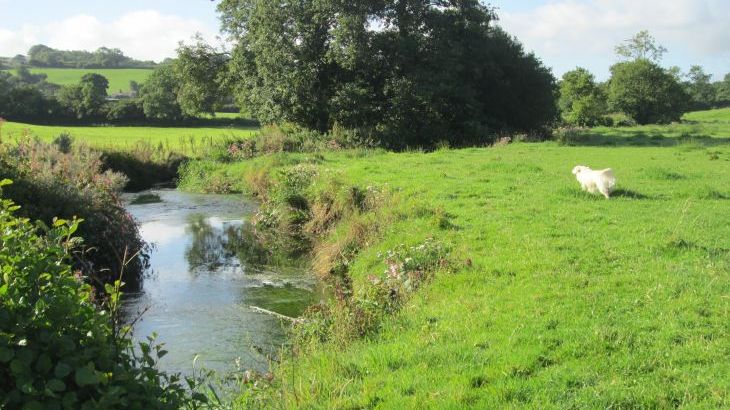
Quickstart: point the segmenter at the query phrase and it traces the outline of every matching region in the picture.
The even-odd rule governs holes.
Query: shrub
[[[124,279],[131,288],[137,288],[141,283],[143,273],[147,265],[146,246],[140,236],[135,222],[122,206],[118,195],[127,180],[124,175],[110,171],[102,171],[102,155],[84,146],[78,146],[65,153],[55,144],[45,144],[38,141],[24,140],[13,146],[4,145],[0,154],[0,178],[11,178],[16,182],[6,189],[5,194],[21,206],[20,215],[51,225],[55,216],[67,219],[78,217],[86,221],[78,231],[85,240],[86,248],[74,254],[74,266],[82,271],[93,284],[100,288],[106,283],[112,283],[120,272],[125,271]],[[125,255],[137,255],[125,265],[123,260]]]
[[[111,103],[108,104],[107,109],[106,116],[108,120],[113,122],[134,121],[141,121],[145,120],[145,115],[141,101],[134,99],[127,100],[122,100]]]
[[[553,135],[556,141],[563,145],[573,145],[578,143],[584,138],[585,128],[575,127],[562,127],[555,130]]]
[[[97,311],[93,301],[92,288],[82,282],[69,265],[72,251],[82,240],[73,236],[81,221],[55,220],[51,228],[43,228],[44,236],[37,235],[38,227],[15,215],[18,205],[0,197],[0,287],[0,407],[32,409],[54,408],[109,409],[143,408],[156,409],[177,409],[191,402],[176,376],[169,376],[154,369],[156,359],[166,354],[160,347],[145,343],[140,344],[138,352],[133,351],[130,339],[115,331],[108,311]]]

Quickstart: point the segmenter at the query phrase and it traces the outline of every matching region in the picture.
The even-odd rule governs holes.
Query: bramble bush
[[[50,409],[176,409],[187,406],[194,407],[204,398],[199,395],[191,396],[182,385],[180,376],[163,374],[155,368],[156,361],[166,353],[159,344],[142,343],[135,350],[126,329],[118,329],[113,324],[115,302],[109,311],[99,310],[92,300],[92,288],[81,280],[80,274],[74,272],[69,264],[71,252],[81,245],[83,239],[73,236],[82,221],[56,219],[50,227],[32,224],[29,220],[15,215],[19,207],[3,197],[0,189],[0,408]],[[118,302],[120,281],[107,289],[112,295],[110,300]],[[9,180],[2,180],[0,187],[8,185]],[[37,233],[39,228],[45,232],[42,236]],[[195,382],[188,380],[193,387]]]

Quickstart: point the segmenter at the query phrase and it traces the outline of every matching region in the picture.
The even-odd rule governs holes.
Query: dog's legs
[[[602,195],[607,199],[609,199],[610,195],[609,191],[605,188],[607,187],[600,187],[599,190]]]

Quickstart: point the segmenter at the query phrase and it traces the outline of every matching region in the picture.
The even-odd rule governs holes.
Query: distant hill
[[[59,50],[43,45],[34,45],[28,52],[27,56],[17,56],[12,59],[0,57],[0,69],[7,68],[19,63],[25,63],[31,67],[42,68],[79,68],[83,69],[140,68],[153,68],[158,65],[153,61],[141,61],[125,56],[121,50],[102,47],[93,52],[80,50]]]

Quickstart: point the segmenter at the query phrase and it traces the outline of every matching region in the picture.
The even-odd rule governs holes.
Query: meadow
[[[152,69],[77,69],[55,68],[32,68],[30,73],[37,74],[43,73],[48,76],[47,81],[54,84],[65,85],[77,84],[86,73],[95,73],[103,75],[109,82],[108,94],[113,94],[130,91],[130,81],[135,81],[141,85],[153,71]]]
[[[430,237],[449,245],[453,270],[438,274],[409,300],[400,312],[382,321],[376,333],[350,344],[328,343],[311,347],[306,354],[286,357],[279,367],[270,399],[282,408],[492,408],[515,407],[564,408],[661,408],[685,406],[707,408],[730,407],[730,320],[730,146],[727,133],[707,128],[701,134],[716,133],[714,138],[687,138],[671,133],[655,147],[650,137],[641,147],[628,131],[617,135],[598,128],[588,133],[602,136],[604,144],[516,143],[486,148],[396,153],[363,150],[312,154],[281,154],[228,164],[208,161],[203,178],[228,178],[243,191],[263,168],[276,172],[297,163],[316,164],[319,175],[335,175],[353,185],[381,187],[396,193],[387,224],[348,266],[355,286],[363,286],[388,268],[383,255],[402,244],[417,245]],[[610,200],[582,192],[570,171],[575,164],[615,168],[619,188]],[[204,189],[207,183],[191,178],[183,189]],[[711,117],[717,119],[718,113],[701,113],[689,118]],[[242,393],[239,404],[250,403],[248,393]],[[334,241],[344,225],[323,241]]]
[[[200,153],[197,148],[228,138],[244,138],[255,133],[258,127],[232,125],[188,127],[134,126],[72,126],[38,125],[10,122],[6,122],[2,127],[0,136],[4,139],[11,140],[26,136],[37,137],[44,141],[51,141],[63,133],[67,133],[73,137],[75,141],[82,142],[99,149],[131,150],[141,143],[155,147],[162,145],[165,149],[187,155],[196,156]],[[226,119],[235,118],[235,114],[224,114],[219,118]]]

